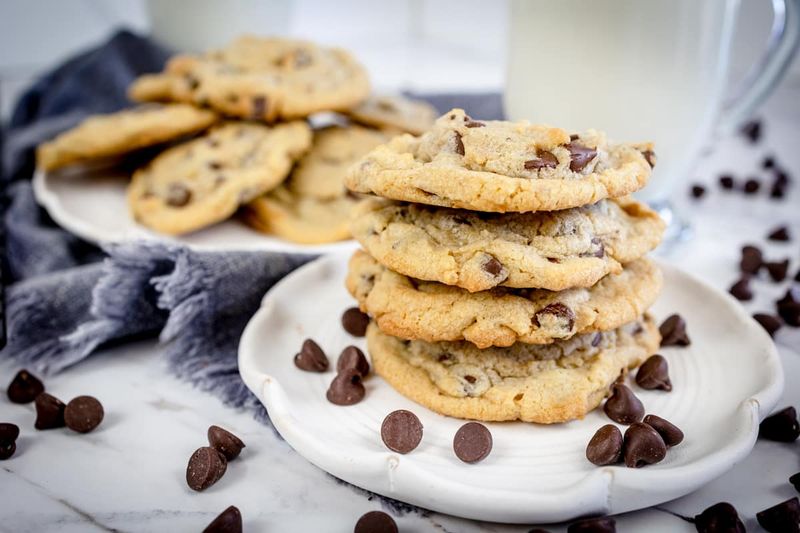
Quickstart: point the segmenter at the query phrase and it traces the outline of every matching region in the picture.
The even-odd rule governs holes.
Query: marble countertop
[[[22,431],[15,457],[0,463],[0,532],[153,531],[199,531],[229,504],[241,509],[246,531],[351,531],[360,514],[382,508],[395,516],[402,532],[523,532],[530,527],[480,523],[388,504],[354,487],[339,482],[299,456],[269,428],[248,415],[222,406],[218,400],[170,376],[155,341],[145,341],[105,350],[60,375],[46,380],[47,390],[64,400],[83,393],[101,398],[107,417],[96,431],[82,436],[66,430],[33,431],[34,407],[12,405],[4,394],[0,398],[0,420],[18,424]],[[700,201],[688,199],[687,184],[675,192],[675,205],[691,226],[692,237],[661,252],[665,258],[724,290],[736,279],[739,248],[744,243],[758,243],[770,259],[792,258],[791,276],[800,268],[800,182],[796,182],[788,197],[781,202],[770,201],[763,192],[756,197],[720,191],[715,182],[720,171],[732,171],[736,176],[765,175],[760,166],[763,156],[772,154],[800,180],[800,154],[796,146],[800,118],[799,89],[788,87],[771,99],[761,113],[765,118],[765,140],[754,147],[738,136],[719,140],[687,181],[707,184],[709,192]],[[747,459],[697,492],[658,507],[618,517],[618,531],[695,531],[681,516],[693,516],[715,502],[728,501],[736,506],[750,529],[756,529],[755,512],[797,494],[786,480],[800,468],[797,445],[760,441]],[[240,459],[232,462],[222,480],[202,494],[188,489],[184,477],[188,456],[206,441],[206,430],[210,424],[224,425],[248,444]],[[782,328],[776,338],[788,382],[779,406],[800,405],[800,390],[792,384],[800,375],[800,329]],[[750,312],[775,312],[771,302],[784,293],[790,281],[778,285],[759,279],[752,284],[757,297],[746,305]],[[767,243],[765,235],[778,224],[788,225],[795,238],[789,243]],[[16,368],[10,361],[1,361],[0,376],[9,381]],[[552,532],[566,529],[550,526]]]

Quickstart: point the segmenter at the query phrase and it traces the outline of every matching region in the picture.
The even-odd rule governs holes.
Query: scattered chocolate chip
[[[406,454],[415,449],[421,441],[423,434],[423,427],[417,416],[412,412],[405,410],[397,410],[386,416],[381,426],[381,437],[385,445],[391,450],[401,454]]]
[[[601,466],[619,463],[622,458],[623,442],[623,438],[622,434],[618,428],[611,424],[606,424],[597,430],[589,442],[586,449],[586,456],[589,461],[597,466]]]
[[[575,141],[579,139],[579,135],[577,134],[570,134],[570,141]]]
[[[19,427],[12,423],[0,423],[0,460],[6,460],[13,456],[16,450],[16,441],[19,435]]]
[[[719,177],[719,184],[721,188],[728,190],[732,190],[735,186],[734,179],[731,175],[723,175]]]
[[[591,342],[591,346],[593,347],[597,347],[601,343],[603,336],[602,338],[602,333],[598,332],[599,333],[596,333]]]
[[[789,481],[799,493],[800,491],[800,472],[799,472],[789,477]]]
[[[612,387],[612,393],[606,401],[604,405],[604,411],[610,419],[621,424],[630,424],[640,421],[644,415],[644,407],[642,403],[626,385],[619,383],[615,383]]]
[[[173,207],[182,207],[186,205],[191,201],[192,195],[191,191],[184,185],[177,183],[173,183],[169,186],[165,200],[166,204]]]
[[[657,389],[667,391],[672,391],[672,385],[669,377],[667,360],[662,356],[658,354],[654,354],[645,361],[640,367],[636,375],[636,383],[641,387],[648,390]]]
[[[193,76],[188,74],[184,76],[184,80],[188,89],[193,91],[197,89],[199,85],[199,80]]]
[[[533,322],[538,327],[542,327],[542,322],[555,320],[560,327],[568,331],[572,331],[576,318],[573,310],[561,302],[554,302],[537,311],[534,315]],[[548,316],[553,318],[548,319]]]
[[[695,527],[699,533],[746,533],[746,528],[740,519],[736,510],[732,505],[726,502],[721,502],[706,508],[701,514],[694,516]]]
[[[800,270],[799,268],[796,274],[795,273],[794,281],[800,282]]]
[[[642,154],[651,168],[654,168],[656,161],[656,159],[654,151],[650,150],[646,150],[642,152]]]
[[[695,184],[691,188],[691,194],[693,198],[698,199],[702,198],[705,194],[706,190],[703,186]]]
[[[480,461],[487,457],[491,451],[493,446],[492,435],[487,427],[477,422],[470,422],[461,426],[454,436],[453,447],[456,456],[465,463],[475,463]]]
[[[348,346],[341,353],[337,361],[337,372],[341,372],[346,369],[355,369],[360,373],[362,377],[366,377],[369,374],[370,366],[363,352],[355,346]]]
[[[252,116],[257,119],[262,119],[266,117],[267,105],[267,98],[264,96],[257,96],[252,98]]]
[[[482,267],[483,270],[490,275],[495,278],[503,278],[507,277],[508,273],[503,264],[494,257],[487,254],[487,259],[483,262]]]
[[[686,330],[686,324],[683,318],[677,314],[673,314],[666,319],[659,327],[659,331],[662,338],[661,343],[661,347],[674,345],[679,346],[689,346],[691,343]]]
[[[779,315],[787,325],[794,327],[800,327],[800,292],[796,297],[794,288],[788,289],[783,298],[776,301],[776,307]]]
[[[227,467],[227,461],[224,455],[212,447],[207,446],[197,449],[191,456],[188,463],[186,473],[186,480],[189,487],[196,491],[202,491],[208,488],[218,481],[225,474]]]
[[[468,128],[485,127],[486,124],[482,122],[473,120],[470,120],[465,123],[465,126]]]
[[[784,170],[777,170],[775,177],[775,183],[782,186],[786,186],[790,184],[792,180],[788,173]]]
[[[45,392],[36,396],[35,405],[37,415],[34,427],[38,430],[42,430],[58,428],[65,426],[65,404],[55,397]]]
[[[755,119],[746,123],[741,127],[740,131],[751,143],[755,144],[760,140],[762,132],[762,126],[760,120]]]
[[[586,518],[573,523],[568,526],[567,533],[616,533],[616,523],[614,519],[609,517],[596,517],[594,518]]]
[[[587,256],[598,257],[596,258],[601,258],[605,257],[605,248],[603,242],[597,237],[591,238],[591,244],[594,251],[590,252]]]
[[[624,435],[624,458],[626,466],[632,468],[639,468],[646,465],[657,463],[664,459],[666,455],[666,445],[660,434],[651,426],[642,422],[636,422],[629,426]]]
[[[740,269],[743,273],[750,274],[757,274],[763,263],[763,255],[761,251],[758,247],[750,245],[745,245],[741,251]]]
[[[328,359],[324,352],[318,344],[311,339],[306,339],[303,343],[300,351],[294,357],[294,363],[296,367],[304,371],[321,373],[327,370],[329,365]]]
[[[775,316],[770,314],[762,313],[757,313],[752,315],[755,320],[764,328],[771,337],[774,337],[774,334],[780,329],[782,324],[779,319]]]
[[[774,441],[783,442],[794,442],[800,435],[800,427],[794,407],[789,406],[764,419],[760,424],[758,438]]]
[[[786,259],[782,261],[772,262],[764,262],[763,265],[767,270],[769,274],[773,281],[778,282],[783,281],[786,277],[788,273],[789,263],[789,259]]]
[[[7,394],[10,401],[14,403],[23,404],[34,401],[37,396],[44,391],[44,385],[38,378],[23,368],[14,377],[8,387]]]
[[[570,169],[574,172],[579,172],[585,168],[597,155],[597,150],[583,146],[572,140],[566,147],[570,153]]]
[[[775,162],[773,157],[771,156],[766,156],[762,161],[762,168],[766,169],[770,169],[775,167]]]
[[[786,192],[785,189],[785,185],[782,185],[776,181],[772,185],[770,191],[770,198],[776,199],[780,199],[784,198]]]
[[[775,228],[769,233],[767,238],[774,241],[785,242],[790,240],[789,230],[787,226],[780,226]]]
[[[800,501],[797,496],[757,513],[756,516],[758,522],[768,533],[795,533],[800,532]]]
[[[676,426],[667,420],[655,415],[649,414],[643,419],[643,423],[647,424],[657,431],[664,441],[665,444],[668,448],[680,444],[684,438],[683,432]]]
[[[362,337],[365,335],[367,327],[369,323],[369,316],[356,307],[353,307],[346,310],[341,317],[341,322],[344,329],[353,336]]]
[[[208,428],[207,435],[208,441],[211,447],[212,447],[224,455],[227,461],[231,461],[239,456],[243,448],[246,447],[242,440],[232,433],[216,425],[213,425]]]
[[[354,528],[354,533],[398,533],[398,528],[393,518],[387,514],[381,511],[371,511],[360,517]]]
[[[748,301],[753,298],[753,294],[750,289],[749,282],[750,281],[748,276],[744,276],[732,285],[729,290],[729,293],[734,296],[737,300],[744,301]]]
[[[524,162],[524,168],[527,170],[536,170],[544,168],[555,168],[558,164],[558,160],[555,155],[548,151],[543,150],[537,152],[537,158],[530,160]]]
[[[64,412],[64,419],[67,427],[79,433],[88,433],[97,427],[102,421],[104,417],[104,410],[101,404],[96,398],[84,395],[72,399],[66,406]]]
[[[234,506],[230,506],[220,514],[204,529],[202,533],[242,533],[243,529],[242,517],[238,508]]]
[[[343,406],[356,404],[364,398],[365,394],[365,389],[362,380],[362,376],[359,371],[353,368],[347,368],[337,374],[337,375],[331,383],[326,394],[327,399],[332,403]]]
[[[459,132],[455,132],[454,139],[455,152],[460,155],[465,155],[465,148],[463,143],[461,134]]]
[[[757,193],[760,188],[761,184],[758,180],[754,178],[749,178],[745,183],[743,189],[746,194],[753,194]]]

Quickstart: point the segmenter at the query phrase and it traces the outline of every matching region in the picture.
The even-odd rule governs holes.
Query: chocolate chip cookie
[[[421,135],[432,127],[437,117],[437,112],[431,105],[423,101],[410,99],[399,95],[373,95],[358,106],[348,111],[347,115],[356,122],[377,128],[410,133],[416,135]]]
[[[181,55],[169,61],[163,73],[147,76],[134,83],[129,90],[129,97],[139,101],[161,100],[189,101],[202,106],[208,106],[226,115],[270,122],[305,117],[315,112],[345,110],[356,106],[369,95],[369,82],[365,69],[347,52],[338,48],[323,47],[307,41],[286,38],[242,36],[223,48],[197,56]]]
[[[277,186],[286,178],[294,162],[307,151],[311,143],[311,130],[304,121],[296,121],[271,127],[253,123],[227,123],[214,128],[204,136],[169,149],[159,155],[148,165],[136,171],[128,190],[128,203],[135,219],[144,225],[162,233],[181,234],[199,229],[230,217],[240,205],[247,203]]]
[[[579,334],[612,330],[637,319],[656,300],[662,285],[661,272],[653,262],[645,258],[629,263],[621,273],[607,276],[591,287],[554,292],[538,289],[516,289],[498,288],[475,293],[434,282],[419,281],[389,270],[362,251],[356,251],[350,261],[346,285],[350,293],[358,300],[361,310],[369,314],[384,333],[406,339],[423,340],[429,342],[466,340],[481,348],[493,346],[509,346],[515,343],[547,344]]]
[[[362,202],[356,210],[351,226],[352,234],[377,261],[398,273],[421,280],[435,281],[464,288],[471,292],[486,290],[499,285],[516,288],[541,288],[557,291],[577,287],[589,287],[608,274],[621,272],[623,264],[638,259],[659,243],[665,225],[656,213],[641,203],[627,197],[563,211],[527,213],[483,213],[374,199]]]
[[[347,172],[346,185],[355,192],[376,194],[388,198],[426,204],[490,212],[518,212],[558,210],[590,204],[605,198],[617,198],[639,190],[646,184],[651,172],[652,146],[648,144],[609,144],[602,133],[593,130],[573,135],[561,129],[520,122],[474,120],[459,109],[454,109],[438,119],[430,131],[419,137],[404,135],[376,148]]]
[[[217,115],[210,111],[183,104],[160,105],[156,104],[146,104],[114,113],[89,117],[77,126],[38,146],[36,155],[38,168],[50,171],[70,165],[121,155],[135,150],[169,141],[202,131],[217,121]]]
[[[492,348],[481,350],[469,342],[431,343],[420,341],[406,341],[384,334],[374,323],[369,326],[367,336],[369,350],[375,371],[401,394],[443,415],[486,421],[506,421],[517,420],[540,423],[558,423],[580,418],[596,407],[607,393],[611,384],[623,373],[639,364],[658,349],[659,337],[658,329],[649,317],[644,318],[611,331],[583,334],[547,345],[517,343],[507,348]]]

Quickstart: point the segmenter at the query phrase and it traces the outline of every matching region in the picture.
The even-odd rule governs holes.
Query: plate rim
[[[590,472],[569,488],[556,491],[547,498],[529,493],[510,491],[502,495],[505,505],[499,509],[495,505],[491,511],[467,505],[440,507],[436,501],[431,506],[431,491],[423,497],[400,495],[392,491],[394,472],[402,458],[388,450],[373,453],[354,461],[341,461],[341,453],[337,460],[347,466],[337,465],[313,438],[309,438],[293,424],[287,395],[277,379],[256,369],[251,340],[272,306],[275,288],[333,263],[347,261],[348,256],[343,252],[319,257],[287,275],[265,294],[259,308],[243,330],[238,349],[239,372],[246,385],[265,407],[276,429],[295,451],[316,466],[350,483],[376,493],[434,511],[477,520],[488,520],[505,523],[557,522],[576,518],[575,508],[580,506],[580,514],[616,514],[645,508],[671,500],[696,490],[724,473],[749,454],[755,444],[760,423],[776,405],[783,391],[784,379],[782,366],[776,345],[769,336],[732,296],[697,277],[660,258],[653,258],[667,277],[675,275],[714,293],[721,298],[737,317],[757,327],[752,329],[765,347],[765,386],[740,402],[733,416],[740,421],[742,429],[725,446],[690,463],[665,469],[631,469],[615,467],[600,467]],[[450,495],[467,490],[474,492],[475,486],[451,481],[427,472],[410,461],[405,461],[403,467],[407,472],[402,484],[432,487],[447,488]],[[644,504],[626,505],[613,501],[612,483],[618,483],[624,492],[656,495]],[[535,500],[535,507],[546,509],[549,520],[530,519],[531,500]],[[388,486],[377,486],[385,469]],[[514,510],[512,506],[525,504],[528,514]],[[375,478],[375,484],[361,484],[359,478]]]

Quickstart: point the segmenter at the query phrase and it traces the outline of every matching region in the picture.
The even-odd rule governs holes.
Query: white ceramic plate
[[[243,333],[239,350],[239,369],[246,384],[265,405],[276,428],[297,452],[327,472],[365,489],[432,510],[473,519],[512,523],[541,523],[561,521],[592,513],[614,514],[648,507],[690,493],[727,470],[749,453],[755,441],[760,420],[774,407],[782,391],[783,379],[781,366],[772,340],[731,297],[664,263],[665,291],[652,310],[659,322],[675,311],[685,317],[693,344],[687,348],[665,348],[660,351],[669,360],[673,392],[635,390],[648,411],[676,423],[686,434],[685,442],[669,451],[664,462],[637,470],[620,467],[595,467],[585,459],[585,446],[597,427],[610,422],[599,409],[582,420],[553,426],[518,423],[490,423],[495,447],[487,459],[475,465],[464,464],[453,455],[452,438],[463,421],[435,414],[401,396],[377,375],[366,379],[367,397],[360,403],[346,408],[328,403],[324,395],[335,371],[318,374],[299,371],[292,360],[305,338],[314,338],[329,355],[333,368],[338,353],[350,343],[365,349],[365,340],[351,337],[340,327],[340,314],[355,303],[343,286],[348,255],[339,254],[321,258],[300,268],[273,287]],[[414,411],[425,426],[421,446],[407,455],[394,454],[383,445],[378,431],[386,414],[400,407]]]
[[[290,253],[322,254],[354,248],[356,244],[352,240],[320,245],[308,245],[298,244],[257,232],[238,220],[232,219],[184,236],[172,237],[153,232],[138,224],[131,218],[127,205],[125,191],[129,178],[118,171],[107,168],[82,169],[78,172],[62,172],[51,174],[37,170],[33,179],[33,190],[39,204],[43,206],[59,225],[85,240],[96,243],[113,242],[126,242],[134,240],[153,240],[182,244],[199,251],[264,251]]]

